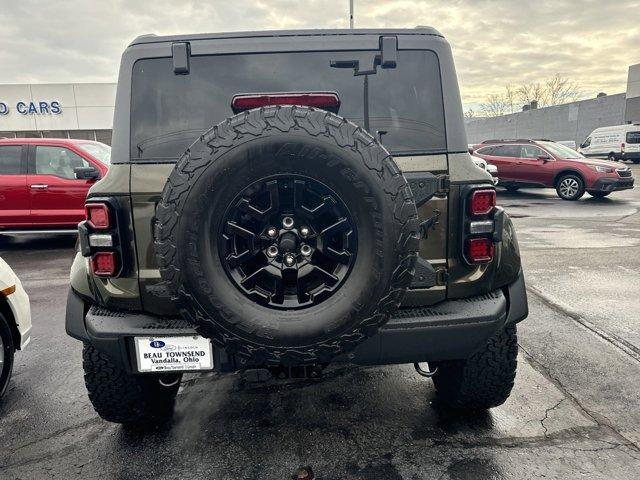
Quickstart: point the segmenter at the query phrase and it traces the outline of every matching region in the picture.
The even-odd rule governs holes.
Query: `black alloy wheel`
[[[299,175],[276,175],[257,181],[243,190],[230,205],[221,224],[222,232],[216,236],[222,263],[233,283],[244,295],[261,304],[273,308],[298,309],[318,304],[335,292],[348,276],[354,263],[357,249],[357,233],[350,213],[343,201],[329,187],[314,179]]]

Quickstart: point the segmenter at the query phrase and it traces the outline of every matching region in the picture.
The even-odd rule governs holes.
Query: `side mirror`
[[[586,144],[584,143],[582,143],[578,146],[581,148],[586,148]]]
[[[74,168],[74,172],[76,179],[83,180],[94,180],[100,178],[100,173],[96,168],[89,166],[91,167],[78,167]]]
[[[544,161],[542,162],[547,162],[553,160],[547,155],[540,155],[536,158],[539,160]]]

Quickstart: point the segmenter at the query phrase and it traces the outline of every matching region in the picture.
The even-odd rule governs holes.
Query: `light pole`
[[[354,0],[349,0],[350,22],[350,29],[353,29],[354,27]]]

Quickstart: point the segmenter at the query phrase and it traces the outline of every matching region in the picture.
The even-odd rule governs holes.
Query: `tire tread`
[[[483,348],[466,361],[451,361],[437,363],[438,371],[433,378],[438,397],[445,404],[455,409],[472,410],[482,410],[498,406],[505,402],[509,396],[513,387],[517,368],[517,355],[518,349],[516,327],[512,325],[507,327],[489,340]]]

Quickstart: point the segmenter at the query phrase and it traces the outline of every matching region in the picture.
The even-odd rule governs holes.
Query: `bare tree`
[[[530,83],[528,84],[524,84],[518,87],[516,91],[517,98],[522,105],[529,104],[533,101],[537,101],[539,106],[547,106],[546,98],[547,94],[545,86],[539,83]]]
[[[480,105],[483,115],[488,116],[499,116],[508,113],[508,104],[505,98],[504,94],[491,94],[486,97],[485,102],[481,103]]]
[[[488,116],[498,116],[518,111],[520,106],[529,104],[533,101],[537,101],[540,107],[551,106],[578,100],[581,94],[577,83],[559,74],[557,74],[544,82],[526,83],[516,87],[510,84],[505,86],[504,92],[489,94],[480,105],[480,110],[483,115]]]
[[[562,104],[578,100],[581,96],[578,84],[559,74],[556,74],[555,76],[545,82],[547,106]]]
[[[518,109],[517,105],[517,96],[516,91],[510,83],[505,86],[504,99],[508,109],[508,113],[512,113]]]

